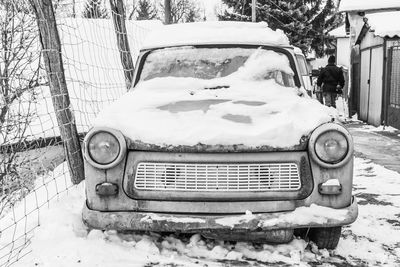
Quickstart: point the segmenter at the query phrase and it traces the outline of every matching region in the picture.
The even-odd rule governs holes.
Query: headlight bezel
[[[96,127],[89,131],[85,137],[83,144],[84,152],[84,156],[87,161],[94,167],[100,169],[109,169],[114,167],[121,162],[121,160],[125,157],[127,149],[127,147],[125,139],[121,132],[117,130],[111,128],[105,127]],[[97,162],[91,157],[89,147],[92,137],[101,132],[104,132],[110,134],[114,137],[115,137],[118,142],[120,147],[118,156],[111,162],[106,164],[101,164]]]
[[[354,145],[353,140],[349,132],[342,126],[336,123],[325,123],[314,130],[310,137],[308,147],[309,152],[312,159],[321,166],[327,168],[337,168],[342,166],[349,162],[353,155],[354,151]],[[316,148],[316,144],[319,137],[324,134],[331,131],[335,131],[344,136],[347,142],[347,153],[340,161],[336,162],[327,162],[323,160],[317,155]]]

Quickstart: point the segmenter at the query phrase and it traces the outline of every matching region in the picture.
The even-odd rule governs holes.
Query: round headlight
[[[339,162],[343,160],[346,156],[348,152],[348,145],[347,138],[339,131],[332,130],[323,133],[318,137],[315,143],[315,151],[318,158],[324,162],[334,164]]]
[[[117,138],[113,134],[101,131],[96,133],[92,136],[88,142],[88,152],[91,159],[95,162],[102,165],[106,165],[111,163],[115,161],[118,157],[120,153],[120,148],[121,150],[120,144]]]

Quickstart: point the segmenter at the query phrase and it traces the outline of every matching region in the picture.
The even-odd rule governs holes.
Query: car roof
[[[207,22],[185,23],[161,26],[148,34],[142,46],[141,50],[153,49],[157,48],[188,45],[202,45],[225,44],[256,45],[264,45],[284,47],[290,48],[289,40],[282,30],[271,30],[266,22],[254,23],[248,22],[218,21],[216,22]]]

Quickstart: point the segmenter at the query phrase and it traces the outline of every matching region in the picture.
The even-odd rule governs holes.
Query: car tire
[[[318,247],[320,249],[335,249],[337,246],[341,235],[341,231],[342,227],[338,226],[336,227],[315,228],[311,228],[308,234],[309,239],[315,243]]]

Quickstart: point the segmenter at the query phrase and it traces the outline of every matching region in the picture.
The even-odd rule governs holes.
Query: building
[[[349,35],[350,53],[350,96],[352,109],[358,113],[360,119],[373,125],[378,126],[383,124],[392,126],[396,128],[400,128],[400,24],[396,23],[400,15],[400,1],[396,0],[382,0],[378,1],[366,0],[342,0],[340,6],[340,11],[346,13],[346,31]]]
[[[343,24],[342,25],[335,29],[327,33],[331,36],[335,38],[336,42],[336,59],[337,65],[339,65],[349,69],[350,65],[350,36],[346,31],[346,26],[347,25]]]

